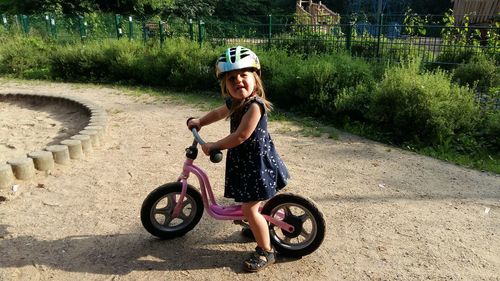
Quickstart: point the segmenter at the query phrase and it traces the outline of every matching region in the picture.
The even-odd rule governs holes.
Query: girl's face
[[[243,69],[241,70],[236,70],[229,72],[225,75],[226,88],[229,93],[233,98],[238,100],[242,100],[250,96],[254,93],[255,89],[256,82],[253,70]]]

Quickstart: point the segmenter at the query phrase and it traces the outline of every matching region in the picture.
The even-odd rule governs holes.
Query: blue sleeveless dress
[[[275,149],[274,144],[268,132],[267,127],[268,118],[264,104],[260,97],[253,97],[246,100],[242,107],[230,116],[230,132],[233,133],[238,127],[244,114],[247,112],[252,103],[256,103],[260,106],[262,114],[257,126],[253,133],[246,141],[239,145],[228,150],[226,159],[225,182],[225,188],[224,197],[232,198],[237,202],[246,202],[267,200],[274,196],[279,190],[286,186],[289,176],[288,170]],[[226,105],[231,109],[231,100],[227,100]]]

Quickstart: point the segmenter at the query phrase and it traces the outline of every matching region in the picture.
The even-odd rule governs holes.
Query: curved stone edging
[[[73,160],[80,159],[98,147],[103,143],[105,131],[107,124],[107,115],[104,109],[89,101],[80,98],[59,96],[50,94],[0,93],[0,101],[16,100],[23,99],[33,99],[42,101],[47,103],[80,107],[89,118],[86,127],[76,134],[62,141],[57,145],[49,145],[41,150],[26,153],[25,156],[7,161],[7,163],[0,163],[0,190],[5,189],[12,185],[15,179],[20,180],[27,180],[34,176],[33,168],[40,171],[46,171],[55,165],[68,165]]]

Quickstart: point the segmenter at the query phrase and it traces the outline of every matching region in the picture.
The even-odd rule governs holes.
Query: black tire
[[[292,234],[274,225],[270,225],[270,235],[271,241],[276,251],[283,255],[293,257],[301,257],[310,254],[320,247],[325,237],[326,226],[323,214],[312,200],[292,194],[284,193],[275,196],[266,203],[263,208],[262,213],[278,219],[283,220],[294,226],[295,230]]]
[[[162,239],[170,239],[182,236],[194,228],[200,220],[202,216],[204,207],[202,198],[200,192],[192,186],[188,184],[187,190],[182,209],[178,218],[171,219],[171,215],[176,205],[174,201],[180,194],[182,190],[182,184],[179,182],[168,183],[158,187],[149,194],[144,201],[141,208],[141,221],[145,229],[153,235]]]

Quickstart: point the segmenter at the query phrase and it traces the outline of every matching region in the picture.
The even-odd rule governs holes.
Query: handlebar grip
[[[216,163],[218,163],[222,161],[223,157],[223,155],[221,151],[219,150],[214,150],[210,152],[210,158],[211,162]]]

